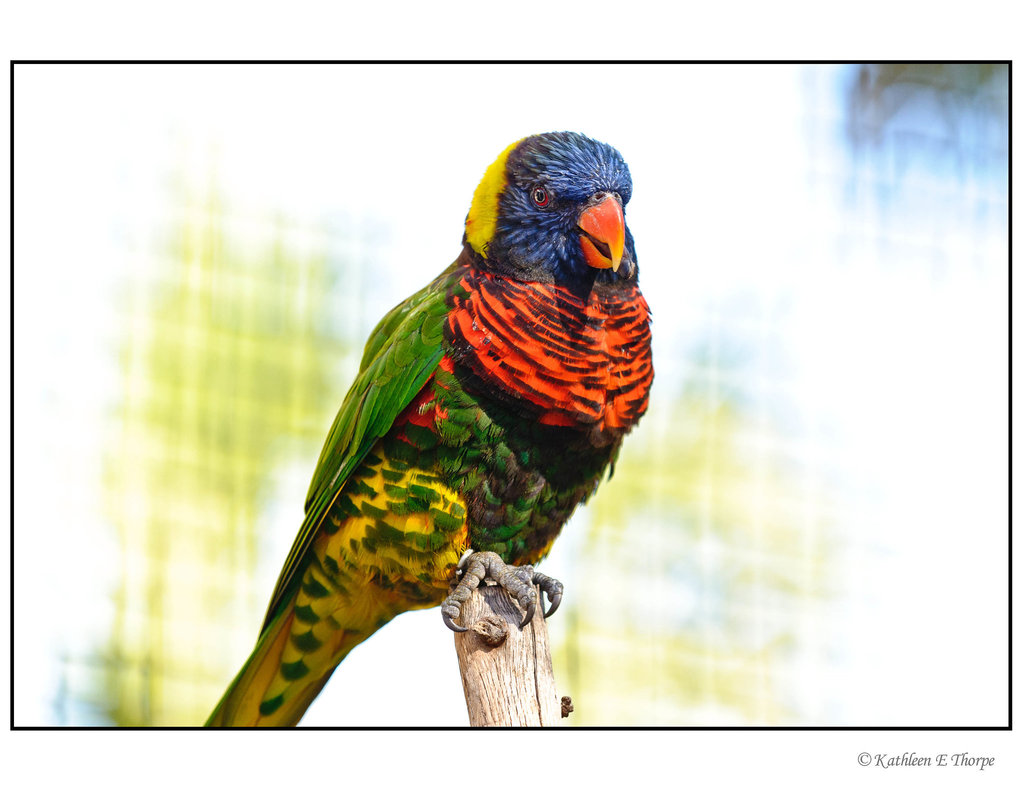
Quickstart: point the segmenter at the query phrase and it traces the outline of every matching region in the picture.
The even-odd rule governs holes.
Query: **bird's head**
[[[476,253],[481,266],[518,279],[575,283],[601,281],[633,280],[636,276],[636,256],[632,237],[625,223],[624,209],[631,196],[632,184],[628,167],[616,149],[577,133],[557,132],[527,137],[507,147],[487,170],[475,192],[466,221],[464,243]]]

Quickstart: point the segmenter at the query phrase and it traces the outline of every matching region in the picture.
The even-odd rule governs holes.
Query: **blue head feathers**
[[[600,281],[611,282],[635,279],[637,259],[631,234],[625,226],[624,209],[631,196],[632,184],[628,166],[615,148],[577,133],[557,132],[528,137],[507,148],[489,168],[477,190],[467,221],[466,243],[480,256],[482,266],[522,279],[571,283]]]

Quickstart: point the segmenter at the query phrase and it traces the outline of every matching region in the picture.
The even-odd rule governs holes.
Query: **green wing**
[[[368,341],[357,377],[345,398],[325,442],[306,499],[306,515],[277,582],[261,631],[265,629],[290,594],[291,586],[318,529],[347,480],[376,442],[388,432],[399,414],[410,404],[434,372],[442,356],[443,324],[448,311],[445,299],[455,264],[432,283],[390,311],[375,328]]]

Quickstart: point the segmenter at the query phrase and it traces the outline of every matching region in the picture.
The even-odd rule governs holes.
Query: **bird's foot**
[[[445,624],[456,633],[468,630],[454,622],[460,615],[462,606],[485,578],[491,579],[505,590],[526,612],[520,627],[525,627],[532,619],[536,611],[538,596],[535,584],[547,597],[551,605],[544,617],[550,617],[557,609],[562,597],[563,585],[555,579],[535,571],[531,565],[516,566],[507,564],[494,552],[468,552],[461,560],[458,567],[459,583],[441,605],[442,617]]]

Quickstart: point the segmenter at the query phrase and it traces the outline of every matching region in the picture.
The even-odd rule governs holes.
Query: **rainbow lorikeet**
[[[211,715],[207,725],[295,725],[348,652],[401,612],[441,604],[444,622],[457,631],[460,606],[485,575],[504,585],[532,619],[539,584],[555,609],[561,597],[561,584],[532,570],[576,507],[591,495],[619,452],[623,438],[646,411],[653,376],[649,308],[638,287],[635,248],[623,215],[633,187],[627,165],[615,148],[575,133],[551,133],[525,138],[507,147],[485,173],[474,194],[458,259],[431,283],[389,312],[370,335],[358,374],[327,437],[306,499],[306,516],[278,581],[255,649]]]

